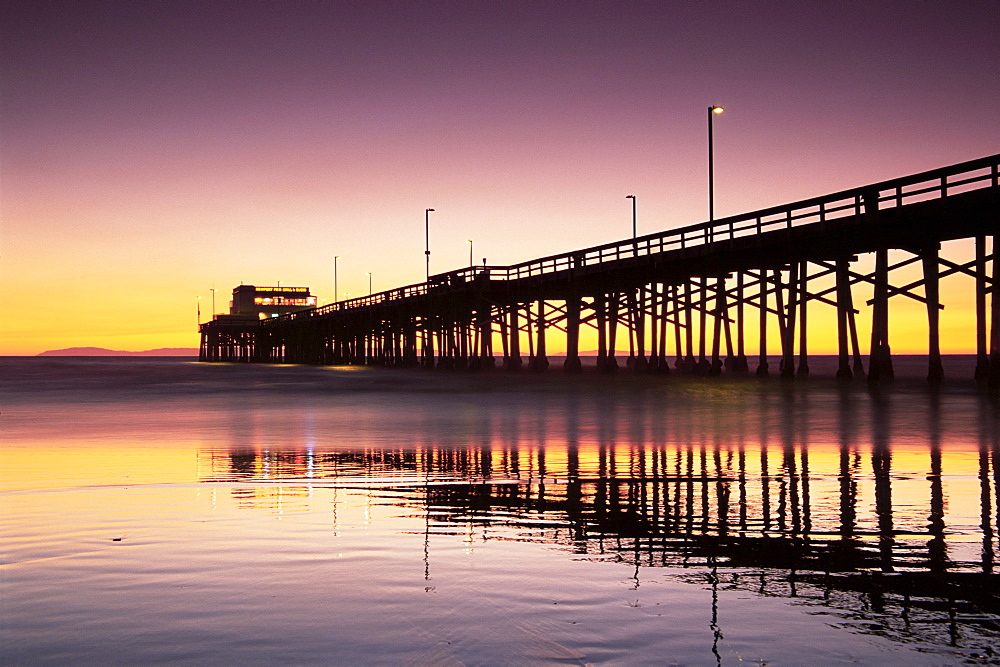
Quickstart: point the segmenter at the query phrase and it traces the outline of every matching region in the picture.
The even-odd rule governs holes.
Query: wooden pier
[[[973,278],[977,323],[969,338],[977,353],[976,379],[1000,386],[1000,302],[988,297],[1000,275],[995,246],[1000,220],[1000,154],[793,203],[507,266],[475,266],[433,276],[426,282],[255,322],[209,322],[201,325],[201,361],[408,366],[472,369],[492,368],[546,370],[554,337],[565,349],[564,370],[580,372],[580,332],[586,327],[596,330],[598,370],[611,373],[621,366],[639,372],[807,377],[809,373],[807,318],[815,308],[835,308],[839,379],[866,377],[873,384],[893,379],[889,334],[891,297],[914,299],[927,307],[928,380],[938,383],[943,377],[940,346],[940,279],[957,273]],[[962,239],[975,242],[973,259],[942,257],[941,243]],[[871,333],[866,366],[856,319],[860,307],[871,308]],[[871,301],[858,301],[853,288],[861,283],[873,291]],[[893,279],[913,264],[921,268],[919,279]],[[768,366],[769,348],[780,353],[779,368]],[[757,334],[750,346],[746,334],[753,328]]]

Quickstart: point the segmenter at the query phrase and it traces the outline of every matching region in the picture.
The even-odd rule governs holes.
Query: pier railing
[[[592,247],[531,260],[508,266],[473,266],[431,276],[428,282],[414,284],[281,316],[264,322],[268,324],[313,317],[427,295],[438,289],[470,283],[477,280],[514,281],[606,264],[758,235],[776,230],[826,223],[842,218],[856,218],[871,210],[886,210],[923,201],[937,200],[964,192],[986,188],[1000,188],[1000,154],[982,158],[924,172],[769,208]]]

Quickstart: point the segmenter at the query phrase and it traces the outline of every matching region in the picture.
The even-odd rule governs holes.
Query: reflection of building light
[[[470,522],[467,527],[467,533],[463,540],[465,547],[463,550],[466,555],[472,555],[475,551],[473,547],[474,539],[474,525]]]

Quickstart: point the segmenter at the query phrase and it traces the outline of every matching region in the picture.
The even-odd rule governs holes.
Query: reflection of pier
[[[930,572],[994,570],[1000,517],[1000,447],[988,405],[984,405],[976,471],[967,466],[951,472],[947,462],[967,460],[968,455],[949,458],[942,450],[938,413],[931,411],[926,423],[928,443],[916,468],[912,451],[902,469],[894,469],[887,418],[872,421],[870,445],[855,445],[848,421],[841,423],[842,442],[809,443],[789,429],[764,437],[774,444],[654,444],[643,438],[622,446],[621,439],[580,444],[577,440],[533,444],[523,433],[519,443],[461,447],[421,446],[403,449],[364,448],[338,451],[237,449],[213,455],[213,480],[264,480],[318,484],[338,482],[403,485],[423,489],[430,507],[454,507],[458,518],[490,522],[502,516],[516,522],[520,516],[551,517],[559,524],[571,526],[577,539],[610,534],[636,539],[648,548],[670,544],[662,555],[678,560],[711,554],[744,565],[808,567],[815,570],[891,572],[915,568]],[[842,408],[847,421],[856,407],[848,401]],[[691,433],[690,442],[705,442],[704,433]],[[961,526],[949,526],[949,516],[960,516]],[[976,547],[967,539],[972,532],[979,535]],[[960,543],[950,542],[956,534],[964,536]],[[821,459],[820,473],[812,461]]]
[[[1000,301],[993,299],[989,313],[986,300],[1000,274],[993,249],[997,230],[1000,155],[751,213],[507,266],[476,266],[430,277],[427,282],[253,323],[241,329],[213,321],[202,326],[202,360],[479,368],[493,367],[499,355],[505,368],[516,370],[524,364],[537,371],[549,367],[548,351],[558,344],[566,348],[565,370],[579,371],[581,330],[596,333],[598,368],[612,372],[627,347],[626,365],[636,371],[665,373],[671,368],[696,375],[749,374],[756,346],[755,374],[765,376],[776,371],[787,378],[809,375],[807,317],[817,307],[835,308],[839,378],[867,375],[872,383],[893,378],[889,341],[891,297],[912,299],[926,308],[930,381],[937,382],[943,375],[940,350],[940,280],[964,275],[975,298],[976,324],[968,342],[977,352],[976,378],[1000,383]],[[861,301],[854,293],[856,285],[872,287],[869,368],[864,367],[856,317]],[[965,239],[975,244],[975,258],[941,256],[942,243]],[[781,354],[780,368],[768,368],[767,346]],[[922,276],[907,275],[907,267],[921,266]]]
[[[290,484],[370,486],[391,486],[393,490],[382,502],[410,505],[427,511],[429,534],[473,530],[485,535],[562,544],[582,558],[609,559],[634,565],[637,585],[641,568],[691,568],[691,581],[718,589],[742,589],[761,595],[795,598],[864,624],[863,630],[917,642],[983,648],[1000,641],[1000,577],[994,574],[1000,509],[1000,447],[992,434],[983,433],[976,475],[952,477],[933,433],[923,475],[894,473],[891,453],[884,441],[864,450],[846,443],[837,450],[838,474],[812,472],[809,447],[795,445],[755,448],[659,446],[535,449],[475,447],[463,448],[372,449],[318,453],[298,451],[220,453],[215,460],[217,479],[283,480]],[[947,526],[945,507],[977,497],[979,526]]]
[[[945,647],[952,643],[966,651],[1000,643],[1000,575],[996,574],[1000,539],[1000,434],[995,401],[981,394],[898,391],[873,393],[860,388],[731,383],[726,387],[694,381],[677,385],[698,395],[690,401],[684,391],[538,393],[536,403],[526,404],[519,392],[505,404],[500,393],[490,402],[473,397],[449,411],[456,421],[441,421],[421,409],[395,416],[405,447],[347,446],[367,422],[344,421],[345,412],[333,411],[324,431],[322,410],[283,420],[278,448],[272,430],[253,431],[242,418],[233,419],[234,448],[210,452],[212,473],[204,480],[238,482],[236,489],[281,488],[311,504],[331,497],[323,488],[366,488],[371,503],[401,506],[403,514],[426,516],[427,562],[433,559],[435,535],[464,535],[470,540],[509,539],[559,545],[578,557],[628,563],[638,586],[643,576],[681,576],[719,593],[730,588],[818,605],[859,630]],[[716,627],[725,626],[724,606]]]
[[[883,452],[870,452],[871,473],[863,470],[861,453],[844,450],[838,506],[830,502],[831,479],[813,479],[808,470],[808,451],[801,449],[784,451],[779,462],[770,463],[767,450],[752,453],[699,449],[675,451],[642,452],[629,462],[639,470],[596,477],[579,476],[570,451],[568,470],[555,472],[536,461],[541,477],[514,484],[481,483],[428,486],[427,499],[431,508],[455,508],[455,519],[493,523],[499,516],[516,522],[518,517],[551,518],[559,524],[571,526],[574,541],[611,535],[632,540],[633,547],[647,554],[657,553],[661,564],[678,564],[692,559],[723,558],[732,566],[782,567],[823,571],[877,571],[886,573],[915,568],[932,572],[955,570],[993,572],[996,547],[993,540],[995,524],[989,510],[997,491],[997,452],[983,455],[980,480],[987,492],[982,496],[983,540],[977,558],[950,558],[946,543],[948,532],[939,509],[945,505],[940,472],[928,474],[925,498],[906,500],[930,510],[930,515],[906,516],[892,506],[892,472]],[[874,516],[864,517],[858,501],[861,486],[875,501]],[[612,464],[611,452],[601,451],[600,466],[606,471]],[[438,465],[431,475],[455,475],[459,471]],[[469,472],[474,478],[487,471],[474,469]],[[816,491],[822,491],[824,499],[815,503]],[[940,452],[931,464],[940,465]]]

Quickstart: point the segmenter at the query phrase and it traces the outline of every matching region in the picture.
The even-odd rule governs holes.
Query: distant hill
[[[161,348],[143,351],[121,351],[95,347],[74,347],[65,349],[45,351],[35,356],[184,356],[196,357],[199,353],[198,348]]]

